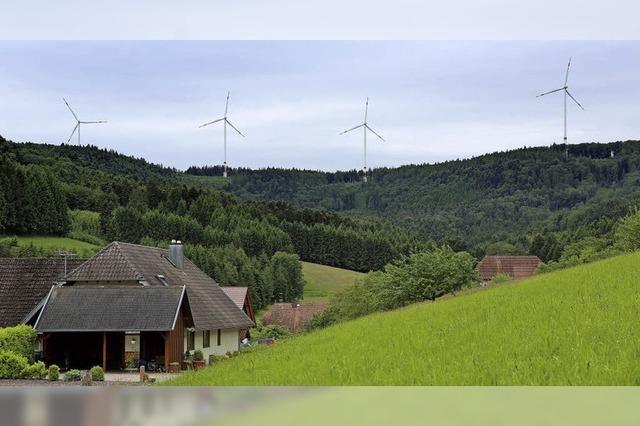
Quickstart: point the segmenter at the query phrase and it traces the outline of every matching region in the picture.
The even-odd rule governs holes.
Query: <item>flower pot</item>
[[[173,362],[169,364],[168,368],[168,372],[171,373],[179,373],[180,371],[180,364],[176,362]]]
[[[196,370],[203,369],[205,366],[206,365],[204,360],[197,360],[199,361],[194,360],[193,362],[194,370]]]

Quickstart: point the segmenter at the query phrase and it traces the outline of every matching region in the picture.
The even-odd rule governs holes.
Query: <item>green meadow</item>
[[[306,282],[304,290],[304,301],[328,301],[332,295],[346,287],[353,285],[356,280],[364,276],[363,273],[348,270],[329,266],[306,262],[302,262],[303,275]]]
[[[89,255],[95,253],[100,247],[96,245],[82,241],[66,237],[44,236],[17,236],[18,247],[26,247],[30,245],[37,247],[50,252],[57,251],[64,251],[68,250],[80,254]]]
[[[165,384],[173,385],[640,385],[640,328],[637,323],[640,307],[640,253],[633,253],[504,285],[451,297],[431,303],[416,304],[396,311],[372,315],[280,342],[271,347],[259,347],[198,372],[187,373]]]

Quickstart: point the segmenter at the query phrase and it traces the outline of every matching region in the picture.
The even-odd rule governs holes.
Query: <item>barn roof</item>
[[[246,287],[221,287],[230,299],[241,309],[243,309],[247,294],[248,288]]]
[[[38,332],[120,331],[166,331],[174,329],[176,320],[185,292],[185,287],[148,287],[116,286],[109,285],[100,287],[78,286],[56,286],[52,287],[34,327]]]
[[[484,280],[489,280],[496,275],[501,273],[506,274],[515,279],[528,277],[533,275],[536,269],[542,261],[536,256],[485,256],[479,264],[478,268],[481,275]]]
[[[60,258],[0,258],[0,327],[5,327],[17,325],[29,314],[48,293],[53,284],[64,279],[64,259]],[[83,260],[71,259],[66,261],[68,270],[75,268],[81,264]]]
[[[159,248],[119,242],[112,242],[105,248],[67,275],[67,282],[70,286],[77,282],[97,282],[138,281],[148,289],[154,287],[186,287],[186,292],[188,297],[195,328],[205,330],[235,328],[245,328],[253,326],[253,322],[226,294],[216,282],[185,257],[183,270],[177,268],[169,259],[168,250]]]
[[[308,321],[312,319],[314,315],[321,313],[329,306],[324,303],[311,302],[307,303],[277,303],[271,306],[262,318],[263,325],[270,325],[272,324],[285,326],[292,332],[300,331]]]

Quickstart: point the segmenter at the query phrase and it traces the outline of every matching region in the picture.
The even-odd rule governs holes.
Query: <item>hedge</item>
[[[28,369],[29,365],[27,358],[20,354],[9,351],[0,351],[0,379],[18,379],[23,377],[24,372]]]
[[[16,325],[18,326],[4,328],[0,328],[0,351],[10,351],[23,356],[30,362],[33,361],[35,351],[36,333],[31,326],[23,325]]]

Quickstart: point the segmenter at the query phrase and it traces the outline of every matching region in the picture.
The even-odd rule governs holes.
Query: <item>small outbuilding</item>
[[[294,333],[302,330],[307,322],[311,320],[315,315],[323,312],[328,306],[328,304],[315,302],[303,303],[291,302],[293,303],[276,303],[272,305],[262,318],[263,325],[279,325],[287,327],[290,331]]]
[[[537,256],[485,256],[478,265],[478,268],[483,280],[487,281],[499,274],[506,274],[515,279],[525,278],[533,275],[537,267],[540,265],[541,261]]]

